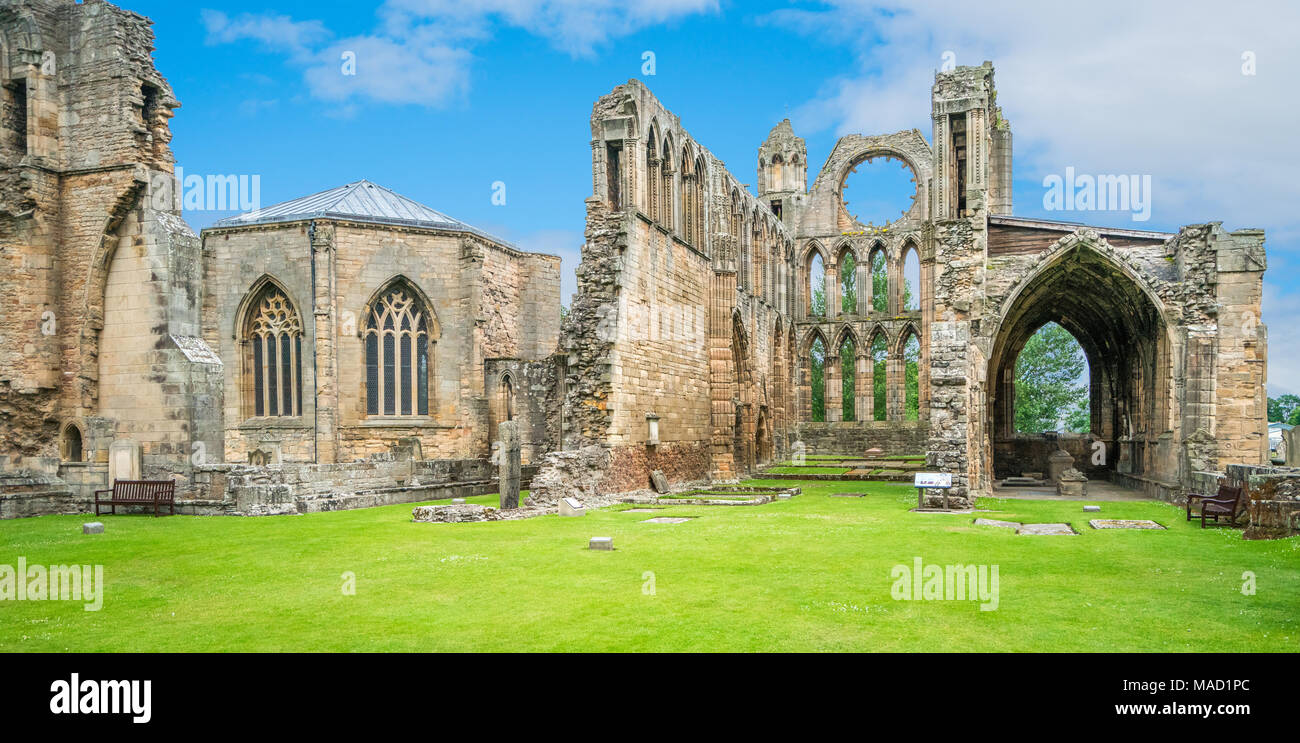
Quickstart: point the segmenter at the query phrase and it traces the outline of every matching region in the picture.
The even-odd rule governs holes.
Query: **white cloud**
[[[797,126],[808,130],[833,129],[838,133],[882,133],[917,127],[930,138],[930,88],[945,51],[953,52],[959,65],[995,62],[998,99],[1014,131],[1016,178],[1038,181],[1071,165],[1080,173],[1150,174],[1154,182],[1152,227],[1222,220],[1226,229],[1265,227],[1273,270],[1266,274],[1265,322],[1270,321],[1270,389],[1300,391],[1300,331],[1289,321],[1300,309],[1295,283],[1277,269],[1300,250],[1300,140],[1300,97],[1295,94],[1294,70],[1300,68],[1300,45],[1293,41],[1300,24],[1300,5],[1284,0],[1251,2],[1094,0],[1087,3],[1025,3],[1012,0],[986,0],[976,8],[959,0],[930,0],[924,3],[843,0],[777,11],[762,18],[765,23],[794,30],[822,42],[850,46],[857,54],[857,68],[830,82],[796,113]],[[1243,75],[1243,53],[1253,53],[1256,75]],[[1017,213],[1041,208],[1018,193]],[[1096,221],[1120,223],[1113,215]]]
[[[296,21],[287,16],[271,13],[230,16],[215,10],[200,11],[210,44],[255,41],[264,48],[282,54],[302,68],[308,91],[315,98],[340,104],[336,112],[347,116],[355,99],[436,107],[446,104],[468,91],[473,47],[489,40],[499,25],[521,28],[550,41],[557,49],[573,55],[590,55],[600,45],[650,26],[717,9],[717,0],[655,0],[632,4],[609,0],[484,0],[472,4],[457,0],[389,0],[379,9],[380,26],[372,33],[339,40],[320,20]],[[345,52],[355,54],[355,74],[345,74]]]
[[[633,33],[647,27],[677,20],[691,15],[718,11],[718,0],[644,0],[638,3],[621,0],[477,0],[469,4],[463,0],[388,0],[380,11],[386,22],[385,26],[392,34],[418,23],[431,24],[447,33],[476,38],[489,36],[494,22],[516,27],[549,40],[556,48],[573,55],[589,55],[599,46],[615,38]]]
[[[288,16],[270,13],[262,14],[243,13],[233,18],[220,11],[205,9],[199,13],[208,35],[207,40],[208,44],[230,43],[242,40],[254,40],[273,50],[287,53],[298,60],[312,56],[312,49],[333,35],[320,21],[294,21]]]
[[[1262,226],[1292,213],[1300,188],[1294,174],[1300,161],[1293,125],[1300,120],[1300,97],[1295,96],[1293,70],[1300,66],[1300,47],[1292,38],[1300,22],[1300,7],[1285,1],[1228,4],[1219,2],[1134,3],[1129,0],[1096,0],[1087,4],[1025,3],[1008,0],[985,0],[975,21],[968,3],[949,0],[912,4],[866,0],[822,5],[818,10],[783,10],[764,20],[856,47],[860,70],[828,85],[799,112],[804,125],[833,125],[841,132],[888,132],[915,127],[930,135],[930,87],[945,50],[954,52],[959,65],[994,60],[1001,104],[1014,129],[1019,175],[1043,177],[1073,164],[1080,172],[1147,173],[1155,177],[1157,220],[1200,221],[1230,217],[1233,226]],[[1242,54],[1249,51],[1256,55],[1257,75],[1242,75]]]

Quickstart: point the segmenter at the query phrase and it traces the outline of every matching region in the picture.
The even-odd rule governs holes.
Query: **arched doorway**
[[[1001,317],[989,364],[988,404],[984,411],[990,437],[984,444],[985,468],[996,479],[1020,474],[1026,467],[1039,471],[1032,463],[1060,447],[1075,455],[1075,465],[1092,479],[1106,479],[1112,471],[1172,479],[1178,475],[1170,452],[1159,453],[1161,438],[1170,433],[1170,340],[1158,297],[1135,271],[1088,242],[1079,241],[1059,251],[1024,278],[1010,296]],[[1067,443],[1055,434],[1016,433],[1016,362],[1032,336],[1049,323],[1057,324],[1077,340],[1087,359],[1089,395],[1087,433]]]

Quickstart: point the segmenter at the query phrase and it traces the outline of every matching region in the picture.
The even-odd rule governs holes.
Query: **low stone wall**
[[[785,437],[787,447],[793,452],[801,440],[806,454],[838,454],[861,455],[873,448],[880,448],[887,455],[922,455],[927,452],[930,428],[927,421],[855,421],[831,423],[798,423],[788,430]]]
[[[1024,434],[1009,438],[998,439],[994,444],[994,478],[998,480],[1018,476],[1025,472],[1048,472],[1048,459],[1056,451],[1063,449],[1074,457],[1074,468],[1082,472],[1091,480],[1108,480],[1114,467],[1117,451],[1113,442],[1103,441],[1090,434],[1043,434],[1029,435]],[[1098,458],[1101,464],[1094,464],[1095,453],[1103,454]],[[1096,442],[1103,444],[1104,448],[1096,450]]]
[[[488,494],[497,491],[495,468],[486,460],[380,461],[371,461],[324,465],[295,464],[261,467],[242,465],[213,465],[197,468],[194,475],[194,497],[177,501],[191,512],[252,516],[277,515],[342,510]]]
[[[1104,476],[1095,479],[1108,479],[1113,483],[1122,487],[1143,492],[1147,497],[1178,505],[1185,503],[1186,499],[1184,488],[1175,483],[1169,483],[1144,476],[1110,470],[1108,478]],[[1208,492],[1216,492],[1217,484],[1210,488]]]
[[[1250,498],[1247,508],[1248,524],[1244,537],[1248,539],[1277,539],[1300,535],[1300,467],[1270,467],[1239,465],[1229,465],[1227,475],[1228,479],[1247,483]]]

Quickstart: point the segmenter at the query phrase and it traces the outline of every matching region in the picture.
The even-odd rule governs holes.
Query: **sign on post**
[[[918,509],[923,509],[925,505],[925,491],[929,489],[943,490],[944,504],[944,510],[948,510],[949,506],[948,499],[948,491],[952,486],[952,473],[919,473],[914,474],[914,485],[918,490]]]

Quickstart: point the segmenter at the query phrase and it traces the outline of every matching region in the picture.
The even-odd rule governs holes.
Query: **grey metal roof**
[[[517,249],[513,244],[439,212],[384,187],[364,179],[332,189],[217,221],[212,228],[225,228],[316,219],[334,219],[359,222],[430,228],[472,233],[509,247]]]

